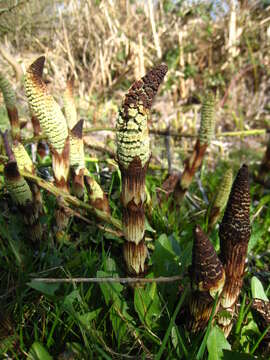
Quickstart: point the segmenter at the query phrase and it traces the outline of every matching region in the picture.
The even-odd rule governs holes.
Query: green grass
[[[240,298],[239,316],[227,341],[216,326],[209,323],[206,332],[196,335],[189,333],[180,319],[188,299],[189,287],[188,268],[191,263],[192,240],[194,224],[199,224],[204,227],[207,208],[196,182],[192,183],[190,193],[196,205],[186,198],[179,212],[169,211],[169,204],[165,204],[161,210],[156,204],[156,188],[161,185],[163,174],[159,171],[148,171],[147,186],[153,205],[148,207],[147,215],[149,226],[146,236],[150,251],[148,277],[183,275],[182,283],[150,284],[137,288],[116,283],[110,284],[44,284],[31,281],[32,277],[87,277],[126,276],[121,247],[122,240],[97,228],[93,217],[93,225],[88,225],[77,219],[71,219],[68,229],[62,237],[55,238],[53,230],[55,198],[43,192],[46,213],[41,221],[47,225],[44,240],[40,245],[32,245],[27,239],[21,216],[1,184],[0,194],[0,302],[0,358],[21,359],[25,358],[41,360],[54,359],[205,359],[221,359],[222,351],[225,359],[245,353],[248,360],[261,355],[260,343],[262,335],[251,313],[249,304],[252,298],[250,278],[254,275],[260,279],[269,298],[269,256],[264,255],[269,247],[270,197],[260,186],[251,184],[252,203],[251,216],[253,220],[246,275]],[[110,196],[110,204],[114,216],[120,218],[120,187],[119,174],[115,172],[109,176],[114,180],[101,179]],[[201,182],[210,201],[224,172],[224,164],[220,163],[215,173],[205,166],[201,174]],[[215,228],[210,237],[218,250],[218,232]]]

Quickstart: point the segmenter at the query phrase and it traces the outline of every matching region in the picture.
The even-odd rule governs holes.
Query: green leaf
[[[149,223],[148,219],[146,217],[145,220],[145,230],[149,232],[156,233],[156,230],[153,229]]]
[[[252,229],[252,231],[250,239],[248,245],[248,253],[255,247],[258,242],[262,237],[265,231],[265,229],[259,224],[253,224]]]
[[[34,342],[31,347],[27,358],[29,360],[53,360],[53,359],[42,344],[38,342]]]
[[[55,292],[60,286],[60,284],[58,283],[51,284],[47,283],[40,282],[32,280],[32,281],[27,283],[28,286],[38,291],[39,291],[45,295],[50,296],[54,296]]]
[[[73,302],[74,303],[76,301],[81,302],[82,300],[80,295],[79,290],[76,289],[66,296],[62,304],[63,308],[68,312],[70,313],[74,312]]]
[[[134,292],[134,305],[135,309],[139,316],[141,322],[147,326],[151,328],[153,327],[153,320],[155,321],[158,316],[160,316],[161,308],[160,300],[157,291],[157,287],[156,283],[151,283],[153,284],[148,284],[145,288],[137,287]]]
[[[89,328],[91,325],[91,321],[97,318],[98,316],[98,315],[102,309],[100,308],[93,311],[85,313],[86,314],[80,315],[78,317],[79,321],[87,328]]]
[[[119,283],[100,283],[100,287],[104,297],[106,304],[112,306],[110,313],[110,318],[115,336],[118,342],[119,347],[124,336],[125,337],[128,330],[126,323],[132,321],[133,319],[128,312],[128,306],[126,302],[121,293],[124,287]],[[97,271],[97,277],[105,277],[112,276],[112,273],[101,271]],[[113,276],[118,277],[118,273],[114,273]]]
[[[218,360],[222,359],[223,351],[223,349],[231,350],[231,347],[229,343],[226,339],[223,332],[221,330],[218,326],[214,326],[211,330],[208,337],[207,342],[207,347],[209,355],[208,356],[208,360]]]
[[[174,248],[177,247],[173,243],[177,241],[172,237],[168,238],[166,234],[162,234],[155,243],[155,249],[152,255],[152,260],[155,276],[167,276],[179,273],[179,256],[175,253]]]
[[[260,299],[266,301],[268,301],[268,299],[265,293],[263,286],[261,282],[257,277],[253,276],[251,280],[251,288],[252,296],[253,300],[255,298]]]

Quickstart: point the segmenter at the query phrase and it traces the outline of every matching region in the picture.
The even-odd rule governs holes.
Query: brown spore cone
[[[129,118],[128,111],[130,107],[136,107],[141,103],[145,109],[150,109],[152,105],[153,100],[158,90],[159,86],[163,80],[168,70],[167,64],[160,64],[155,67],[148,72],[142,79],[135,82],[130,88],[128,93],[125,97],[123,105],[124,114],[123,112],[122,116],[126,121]]]
[[[250,209],[249,175],[248,166],[244,164],[239,170],[232,187],[229,198],[219,232],[221,251],[221,257],[223,264],[228,264],[229,260],[233,258],[233,248],[240,243],[243,250],[243,255],[246,256],[248,242],[251,234],[250,219],[249,213]],[[241,256],[234,259],[237,262],[242,261]],[[235,272],[235,268],[230,271]]]
[[[192,271],[191,269],[192,282],[199,291],[218,291],[222,289],[224,282],[225,278],[223,266],[220,260],[217,255],[215,250],[212,244],[205,233],[202,230],[200,226],[196,226],[194,233],[194,239],[192,255]]]

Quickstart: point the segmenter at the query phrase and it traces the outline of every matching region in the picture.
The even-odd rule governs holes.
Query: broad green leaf
[[[209,355],[208,356],[208,360],[218,360],[222,359],[223,349],[231,350],[231,347],[229,343],[226,339],[224,335],[224,334],[219,327],[215,326],[211,329],[207,341],[207,347]]]
[[[60,284],[58,283],[52,284],[40,282],[32,280],[31,282],[27,283],[28,286],[38,291],[39,291],[45,295],[50,296],[54,296],[55,292],[60,286]]]
[[[93,311],[89,312],[88,312],[84,314],[78,316],[79,321],[86,327],[90,327],[91,325],[91,321],[97,318],[98,316],[98,315],[102,309],[100,308]]]
[[[119,345],[121,344],[122,339],[126,334],[128,330],[126,322],[130,322],[134,319],[128,314],[128,306],[126,302],[121,293],[124,287],[119,283],[100,283],[100,287],[104,297],[106,304],[112,306],[110,313],[110,320],[111,320],[114,333]],[[101,271],[97,271],[97,277],[108,277],[113,275],[107,272]],[[119,275],[115,273],[113,274],[116,278]]]
[[[151,283],[153,284],[148,284],[145,288],[139,287],[135,288],[134,295],[134,305],[136,312],[137,312],[142,323],[151,328],[154,326],[153,321],[155,321],[158,316],[160,316],[161,308],[160,300],[157,291],[157,287],[156,283]]]
[[[66,296],[62,304],[63,308],[68,312],[70,312],[70,313],[74,311],[73,303],[77,300],[79,302],[81,302],[81,297],[79,292],[80,291],[76,289]]]
[[[178,254],[175,253],[173,243],[175,240],[166,236],[166,234],[162,234],[155,243],[155,249],[151,257],[154,269],[155,276],[167,276],[179,273],[179,267],[178,262],[179,264]]]
[[[260,299],[266,301],[268,301],[268,299],[265,293],[263,286],[261,282],[257,277],[253,276],[251,280],[251,286],[252,298],[255,299],[255,298]]]
[[[38,342],[34,342],[31,347],[27,358],[29,360],[53,360],[53,359],[42,344]]]

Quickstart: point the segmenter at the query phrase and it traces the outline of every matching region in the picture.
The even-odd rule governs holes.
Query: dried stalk
[[[250,199],[248,178],[249,176],[247,165],[243,165],[240,169],[234,182],[231,191],[219,232],[221,252],[220,255],[226,274],[226,282],[221,297],[221,307],[223,315],[219,316],[218,323],[227,337],[230,333],[233,323],[233,319],[236,309],[236,303],[242,287],[248,244],[251,232],[250,221]]]
[[[145,270],[145,260],[147,256],[147,249],[144,240],[145,223],[144,204],[146,199],[145,188],[145,178],[151,154],[150,152],[148,126],[147,121],[154,97],[167,71],[167,66],[162,64],[149,71],[141,80],[137,81],[133,84],[125,98],[117,120],[117,159],[122,177],[122,193],[123,215],[123,231],[127,241],[124,245],[124,257],[127,267],[129,273],[136,275],[142,274]]]
[[[223,288],[225,281],[225,272],[221,262],[218,257],[212,244],[199,226],[196,226],[194,233],[194,239],[192,255],[192,264],[190,272],[192,287],[193,290],[189,304],[190,317],[189,324],[190,329],[194,332],[202,330],[206,327],[214,305],[216,295],[220,294]],[[216,306],[216,313],[219,307]]]
[[[162,57],[162,53],[159,38],[156,28],[156,24],[154,16],[154,4],[152,0],[148,0],[148,4],[149,14],[151,25],[154,42],[158,58],[161,59]]]
[[[17,82],[19,82],[22,80],[23,76],[23,71],[21,66],[13,56],[9,53],[7,49],[2,46],[0,46],[0,53],[5,60],[10,64],[13,69],[15,73]],[[1,12],[1,16],[3,13],[4,12]],[[20,4],[21,6],[21,3]]]

